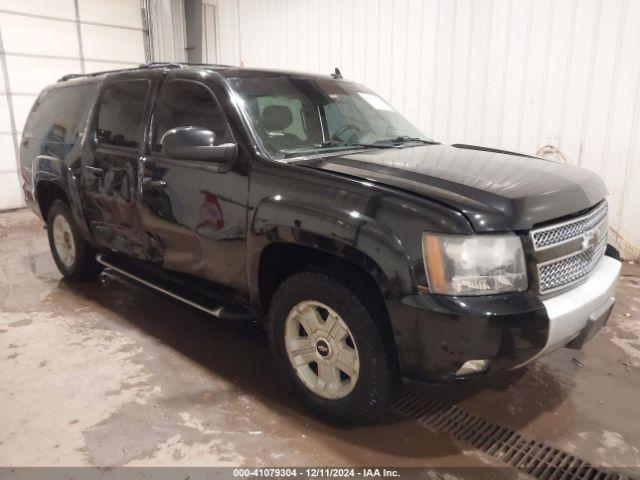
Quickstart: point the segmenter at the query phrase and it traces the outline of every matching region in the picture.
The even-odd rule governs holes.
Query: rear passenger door
[[[83,159],[83,183],[85,195],[85,213],[97,245],[142,258],[144,253],[142,236],[140,230],[140,187],[141,151],[145,138],[145,127],[151,106],[151,97],[163,73],[157,72],[137,72],[118,76],[105,82],[95,109],[92,132],[93,138]]]
[[[241,149],[232,168],[220,168],[219,164],[207,161],[166,157],[162,152],[162,137],[169,130],[179,127],[203,127],[215,133],[215,145],[237,143],[224,111],[214,92],[217,84],[194,71],[175,71],[167,74],[154,109],[149,146],[149,153],[144,162],[142,226],[147,237],[149,258],[164,268],[194,275],[240,290],[246,288],[246,256],[245,252],[248,192],[247,160]]]

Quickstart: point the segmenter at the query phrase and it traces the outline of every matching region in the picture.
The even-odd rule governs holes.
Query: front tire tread
[[[296,391],[305,405],[324,418],[348,424],[363,424],[374,423],[384,414],[394,397],[398,383],[380,331],[374,319],[357,295],[341,282],[325,273],[309,270],[292,275],[279,286],[272,299],[269,311],[270,326],[269,330],[270,342],[274,356],[280,370]],[[305,300],[313,300],[321,302],[335,310],[349,326],[353,334],[361,360],[360,372],[357,384],[351,393],[345,397],[337,400],[330,400],[321,397],[306,388],[290,364],[284,342],[284,328],[287,316],[292,307]]]

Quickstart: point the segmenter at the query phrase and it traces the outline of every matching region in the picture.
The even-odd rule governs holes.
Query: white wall
[[[432,138],[449,143],[472,143],[532,153],[549,144],[559,149],[568,162],[591,169],[604,177],[610,191],[610,223],[627,242],[619,242],[627,256],[638,257],[640,244],[640,0],[235,0],[220,0],[222,63],[329,73],[338,65],[345,77],[363,83],[383,96]]]
[[[0,0],[0,210],[24,206],[17,173],[16,148],[20,140],[20,134],[33,101],[44,86],[54,82],[64,74],[132,67],[145,61],[142,26],[141,5],[139,0]]]
[[[345,76],[375,89],[431,137],[447,143],[464,142],[534,153],[546,145],[557,147],[568,162],[589,168],[603,176],[610,190],[610,220],[626,257],[640,256],[640,27],[640,0],[218,0],[220,30],[220,63],[329,73],[338,65]],[[139,0],[0,0],[0,202],[0,210],[23,205],[16,173],[15,149],[27,112],[41,87],[66,73],[132,66],[145,60]],[[148,0],[153,30],[154,60],[184,61],[184,33],[178,19],[183,12],[181,0]]]
[[[153,56],[153,61],[186,62],[186,38],[184,17],[185,18],[184,4],[182,0],[147,0],[148,4],[151,27],[151,33]]]

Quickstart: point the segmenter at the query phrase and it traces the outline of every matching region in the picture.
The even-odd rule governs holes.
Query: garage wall
[[[41,89],[46,85],[54,82],[64,74],[133,67],[145,61],[142,25],[141,5],[139,0],[0,0],[0,210],[20,207],[24,205],[17,174],[16,150],[22,129],[31,106]]]
[[[618,241],[628,258],[640,254],[640,67],[640,0],[254,0],[219,0],[223,63],[328,73],[339,65],[345,77],[365,84],[386,98],[429,136],[447,143],[472,143],[531,153],[540,151],[559,160],[586,167],[602,175],[610,189],[610,217],[614,230],[627,241]]]
[[[155,61],[184,62],[187,60],[186,52],[185,9],[183,0],[145,0],[149,14],[150,29],[152,52],[152,57]]]

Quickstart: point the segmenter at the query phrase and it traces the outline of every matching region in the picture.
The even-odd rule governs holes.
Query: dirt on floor
[[[323,423],[301,409],[275,373],[264,334],[251,326],[224,323],[152,293],[120,283],[72,283],[62,280],[53,262],[42,223],[30,212],[22,210],[0,214],[0,466],[142,465],[169,466],[388,465],[392,466],[499,467],[501,463],[443,434],[434,433],[413,421],[391,416],[380,426],[351,428]],[[608,326],[582,351],[563,349],[521,371],[442,386],[412,386],[483,418],[515,429],[530,438],[541,440],[600,466],[640,467],[640,267],[626,262],[617,295],[618,300]],[[518,474],[486,467],[476,472],[473,477],[499,478]]]

